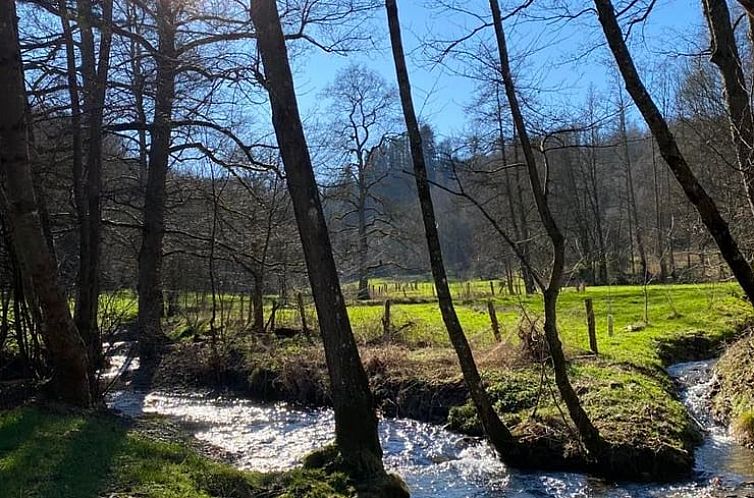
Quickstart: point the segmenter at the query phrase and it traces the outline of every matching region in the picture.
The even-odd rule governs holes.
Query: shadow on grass
[[[114,460],[125,442],[127,428],[118,421],[106,416],[82,416],[49,412],[29,407],[0,415],[0,496],[5,497],[29,496],[43,498],[98,498],[105,490]]]

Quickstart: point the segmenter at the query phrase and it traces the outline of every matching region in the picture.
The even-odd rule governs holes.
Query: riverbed
[[[404,478],[416,498],[443,497],[452,498],[525,497],[671,497],[706,498],[712,496],[750,496],[738,490],[745,483],[754,481],[754,452],[737,445],[723,427],[716,426],[709,415],[709,398],[712,385],[712,361],[676,364],[667,370],[681,384],[681,395],[689,411],[705,430],[705,443],[697,450],[695,476],[687,482],[672,485],[658,484],[612,483],[577,473],[549,472],[524,472],[506,468],[484,441],[449,432],[442,427],[406,419],[381,419],[379,428],[387,467]],[[244,399],[194,391],[176,392],[157,391],[149,392],[126,388],[109,395],[109,405],[129,416],[136,417],[146,413],[164,414],[179,423],[198,439],[218,447],[226,452],[235,466],[244,469],[265,471],[284,470],[300,464],[304,455],[331,442],[334,428],[332,412],[328,409],[303,410],[283,404],[263,404]]]

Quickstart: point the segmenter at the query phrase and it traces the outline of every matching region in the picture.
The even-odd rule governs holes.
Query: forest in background
[[[674,451],[688,452],[694,443],[673,432],[670,454],[612,439],[616,428],[594,400],[573,385],[590,377],[587,369],[572,371],[575,343],[562,344],[558,301],[562,289],[637,284],[645,306],[639,332],[650,326],[649,284],[696,283],[707,292],[723,281],[738,282],[728,294],[753,299],[754,125],[750,91],[752,42],[750,4],[705,0],[702,7],[710,32],[698,34],[705,49],[640,74],[631,55],[633,28],[648,22],[656,2],[594,0],[594,9],[576,10],[568,2],[500,8],[499,2],[479,3],[477,13],[455,3],[437,2],[437,9],[478,20],[479,28],[437,39],[428,34],[422,50],[423,60],[472,77],[476,90],[468,102],[466,132],[440,137],[415,111],[410,80],[412,58],[406,59],[395,1],[385,2],[396,85],[364,63],[346,66],[322,92],[319,112],[301,116],[297,100],[295,65],[314,50],[343,56],[368,45],[382,5],[367,0],[279,2],[144,0],[9,1],[0,8],[0,104],[7,110],[0,121],[3,187],[0,248],[0,378],[49,380],[51,395],[78,406],[99,405],[103,395],[98,373],[107,362],[102,345],[127,328],[136,336],[143,371],[156,368],[182,335],[173,328],[198,301],[207,321],[187,335],[208,346],[218,380],[227,359],[256,346],[266,349],[271,338],[301,334],[314,341],[304,320],[313,301],[323,354],[312,368],[329,379],[327,396],[335,414],[335,436],[344,472],[355,481],[403,497],[403,488],[384,469],[369,374],[361,360],[350,305],[383,303],[383,341],[392,341],[388,286],[399,292],[432,279],[430,296],[420,298],[437,306],[447,337],[442,354],[453,352],[468,395],[465,413],[506,463],[536,467],[544,455],[557,454],[556,461],[609,476],[655,475],[665,464],[680,472],[694,462]],[[527,444],[533,426],[505,418],[478,365],[453,301],[484,299],[493,324],[495,292],[536,308],[534,320],[523,305],[517,336],[529,363],[551,376],[569,420],[558,447]],[[543,100],[543,88],[528,87],[525,61],[536,56],[520,47],[510,55],[504,27],[513,19],[548,19],[566,23],[596,14],[606,75],[616,83],[610,91],[589,91],[583,101],[558,108]],[[743,326],[748,314],[727,298],[701,341],[711,347]],[[301,330],[278,331],[274,319],[281,306],[298,310]],[[240,301],[247,312],[231,331],[223,306]],[[451,289],[450,280],[486,282],[482,295]],[[676,410],[670,390],[660,387],[660,410]],[[664,295],[674,319],[679,315],[671,295],[686,288],[671,286]],[[667,339],[665,327],[647,331],[645,340]],[[410,357],[427,343],[404,343]],[[616,357],[593,368],[619,369]],[[133,298],[135,314],[121,304]],[[651,365],[660,352],[645,352]]]

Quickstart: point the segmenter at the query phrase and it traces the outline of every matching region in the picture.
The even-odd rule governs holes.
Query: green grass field
[[[660,366],[656,343],[693,334],[705,336],[715,342],[730,336],[744,323],[754,316],[754,311],[735,282],[667,285],[591,287],[580,293],[574,288],[565,288],[560,295],[558,321],[559,331],[568,353],[573,357],[589,350],[584,300],[589,297],[593,301],[599,350],[603,359],[649,366]],[[370,285],[386,289],[382,298],[363,302],[349,300],[348,312],[357,341],[363,345],[379,341],[383,335],[384,300],[391,299],[391,325],[394,341],[413,349],[431,347],[446,348],[450,345],[438,307],[432,296],[432,285],[428,282],[396,282],[379,280]],[[515,346],[519,343],[517,331],[523,316],[541,325],[543,309],[541,295],[510,295],[496,291],[493,298],[490,289],[490,281],[454,282],[455,304],[459,318],[467,336],[476,349],[488,349],[496,345],[487,308],[487,301],[492,299],[500,325],[503,342]],[[179,301],[185,309],[173,326],[182,332],[190,321],[193,329],[208,330],[210,297],[190,294]],[[219,300],[218,321],[225,323],[225,329],[232,333],[248,325],[248,299],[226,294]],[[300,315],[293,298],[290,304],[277,310],[275,322],[277,326],[300,327]],[[311,300],[307,298],[306,316],[308,325],[316,327],[316,316]],[[123,295],[121,309],[133,310],[131,297]],[[272,309],[272,296],[268,296],[265,311],[266,321]],[[613,335],[609,334],[608,321],[613,321]],[[345,284],[346,291],[354,284]]]

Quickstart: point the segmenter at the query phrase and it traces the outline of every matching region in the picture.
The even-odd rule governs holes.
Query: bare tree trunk
[[[519,172],[519,168],[515,168],[515,175],[518,205],[520,233],[521,241],[520,249],[524,260],[530,261],[530,233],[522,185]],[[522,262],[521,269],[521,274],[525,289],[526,294],[529,295],[536,293],[536,288],[532,272],[528,266]],[[514,163],[519,164],[519,146],[518,131],[514,136]]]
[[[91,371],[91,380],[95,383],[95,371],[101,364],[102,347],[97,322],[100,288],[100,279],[102,228],[101,194],[102,190],[102,163],[103,117],[110,60],[112,8],[112,0],[102,2],[102,21],[99,40],[99,55],[95,55],[95,39],[92,27],[94,14],[91,0],[77,0],[78,23],[81,39],[80,47],[83,82],[83,114],[87,126],[85,184],[79,187],[84,190],[78,199],[86,204],[78,207],[79,214],[84,216],[80,221],[80,256],[78,288],[75,312],[75,319],[79,332],[87,345]],[[97,386],[92,384],[92,391],[96,394]],[[79,177],[73,180],[81,182],[83,178]]]
[[[366,181],[363,170],[365,168],[361,165],[359,173],[359,192],[357,205],[358,215],[358,289],[357,299],[361,300],[368,300],[370,297],[368,283],[368,241],[366,211],[367,193],[364,188]],[[363,161],[360,157],[359,161]]]
[[[421,208],[431,267],[437,293],[439,306],[449,337],[458,357],[464,379],[487,437],[493,446],[505,460],[514,462],[518,451],[517,442],[494,410],[486,392],[469,344],[455,311],[445,269],[426,167],[422,139],[412,100],[410,82],[403,49],[397,8],[395,0],[385,0],[392,48],[403,112],[407,127],[419,200]]]
[[[159,55],[157,59],[157,82],[154,119],[151,129],[151,143],[143,217],[142,243],[139,256],[138,294],[138,321],[142,354],[148,357],[155,355],[159,343],[163,338],[161,325],[162,299],[162,244],[165,226],[166,183],[170,154],[173,102],[175,98],[176,50],[175,13],[170,0],[158,0],[157,13],[159,40]]]
[[[261,270],[253,275],[253,285],[251,305],[253,309],[253,313],[252,330],[256,333],[262,333],[264,329],[264,281]]]
[[[286,46],[275,0],[254,0],[251,9],[251,17],[257,32],[257,42],[265,73],[265,84],[269,93],[273,125],[286,173],[286,179],[298,226],[321,332],[330,379],[335,420],[336,443],[348,472],[357,481],[375,481],[384,483],[387,476],[383,464],[373,400],[352,331],[340,285],[319,194],[298,108]],[[393,490],[394,496],[409,495]]]
[[[703,8],[709,29],[712,47],[711,61],[717,66],[722,77],[732,138],[736,151],[739,168],[751,212],[754,214],[754,119],[752,112],[750,96],[739,53],[727,3],[725,0],[702,0]]]
[[[637,71],[618,24],[611,0],[594,0],[605,36],[625,82],[626,88],[636,104],[655,138],[660,152],[681,186],[690,202],[694,205],[707,229],[713,238],[734,275],[746,294],[750,302],[754,303],[754,272],[744,257],[730,231],[728,224],[720,213],[715,203],[699,182],[683,156],[673,135],[655,103],[646,89]]]
[[[622,97],[621,98],[620,123],[621,136],[624,150],[624,164],[626,179],[627,199],[630,216],[633,220],[634,224],[634,232],[641,265],[642,282],[648,280],[648,266],[645,247],[643,241],[643,233],[640,225],[633,179],[633,164],[631,160],[625,115],[625,109],[623,108]]]
[[[547,286],[543,291],[545,316],[544,331],[549,348],[554,370],[556,383],[562,398],[587,450],[598,460],[604,455],[606,444],[584,410],[577,395],[570,382],[567,371],[567,364],[557,330],[557,301],[560,290],[565,260],[565,240],[551,212],[546,195],[546,191],[541,184],[539,174],[523,116],[518,101],[509,63],[507,47],[498,0],[489,0],[500,61],[500,70],[514,123],[520,140],[536,205],[541,219],[553,247],[553,258],[550,279]]]
[[[657,240],[657,252],[660,268],[659,281],[664,282],[667,280],[668,272],[666,260],[666,247],[661,198],[661,192],[654,143],[652,143],[652,160],[654,188]]]
[[[91,403],[88,361],[85,346],[72,319],[64,293],[58,278],[56,263],[45,239],[40,218],[31,171],[29,151],[29,129],[22,63],[17,31],[15,1],[0,2],[0,106],[4,110],[0,115],[0,165],[4,183],[2,206],[9,224],[10,236],[24,276],[33,291],[42,310],[43,318],[42,328],[45,342],[49,351],[54,370],[55,395],[66,402],[87,408]]]
[[[595,221],[595,229],[597,233],[598,252],[599,250],[598,260],[597,283],[603,285],[608,284],[607,251],[605,240],[605,235],[603,225],[603,215],[600,200],[600,193],[598,189],[597,156],[596,150],[597,140],[596,131],[594,126],[592,126],[591,133],[591,142],[590,161],[588,175],[588,183],[590,187],[587,192]]]

